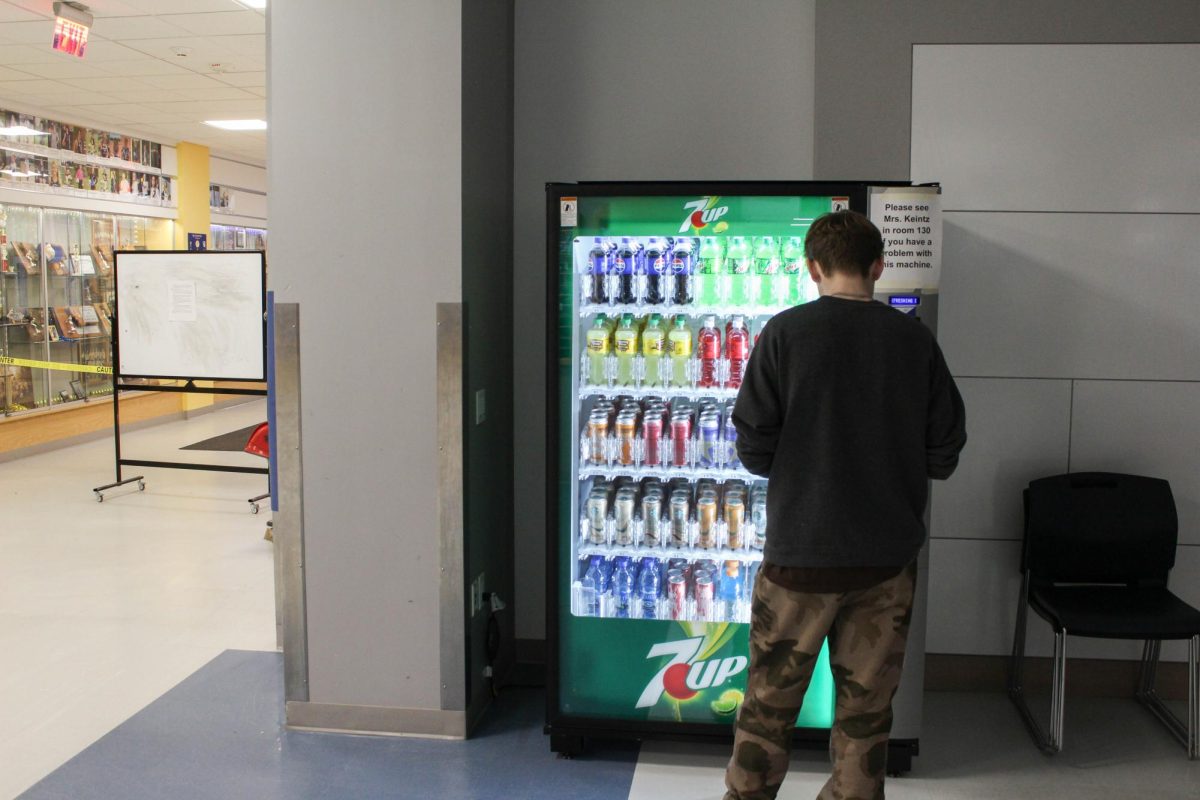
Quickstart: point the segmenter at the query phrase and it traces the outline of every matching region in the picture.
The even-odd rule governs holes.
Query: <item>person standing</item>
[[[739,458],[750,472],[768,478],[768,539],[752,599],[749,667],[745,697],[736,721],[733,752],[726,772],[727,800],[775,799],[788,768],[792,732],[823,643],[828,637],[837,700],[830,744],[832,773],[817,800],[882,800],[893,698],[900,680],[915,588],[917,555],[924,542],[928,478],[945,479],[955,470],[966,436],[963,402],[933,334],[919,321],[873,300],[874,285],[884,270],[882,234],[865,216],[851,210],[822,215],[810,228],[804,245],[808,271],[820,290],[820,299],[782,312],[767,323],[751,355],[733,414]]]

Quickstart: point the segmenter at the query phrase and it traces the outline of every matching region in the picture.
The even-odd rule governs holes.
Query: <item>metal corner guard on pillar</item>
[[[449,711],[463,711],[467,708],[465,663],[466,621],[464,578],[463,373],[463,309],[461,303],[437,303],[436,370],[438,467],[437,498],[439,544],[441,709]]]
[[[272,449],[276,451],[278,466],[278,509],[273,520],[276,566],[276,602],[281,622],[286,702],[309,700],[307,622],[305,580],[301,406],[301,384],[299,306],[295,303],[275,304],[274,316],[275,402],[276,428],[270,431]]]

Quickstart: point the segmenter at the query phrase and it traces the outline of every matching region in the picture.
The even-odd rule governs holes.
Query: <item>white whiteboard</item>
[[[150,252],[119,252],[116,257],[116,321],[119,375],[143,377],[248,380],[265,380],[264,309],[264,258],[261,252]]]

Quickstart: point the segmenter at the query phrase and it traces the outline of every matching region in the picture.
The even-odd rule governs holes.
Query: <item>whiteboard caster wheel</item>
[[[146,487],[144,481],[138,481],[138,491],[140,492],[144,492]]]
[[[96,494],[96,502],[101,503],[103,502],[104,498],[103,494],[98,492],[94,494]]]
[[[260,512],[260,507],[258,503],[251,503],[251,513],[256,515]]]

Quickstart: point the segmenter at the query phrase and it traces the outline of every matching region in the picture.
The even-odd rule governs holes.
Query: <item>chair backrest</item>
[[[1028,570],[1035,581],[1062,583],[1093,583],[1164,584],[1175,560],[1178,525],[1176,510],[1170,486],[1166,480],[1132,475],[1093,472],[1064,474],[1032,481],[1025,491],[1025,531],[1021,570]]]

